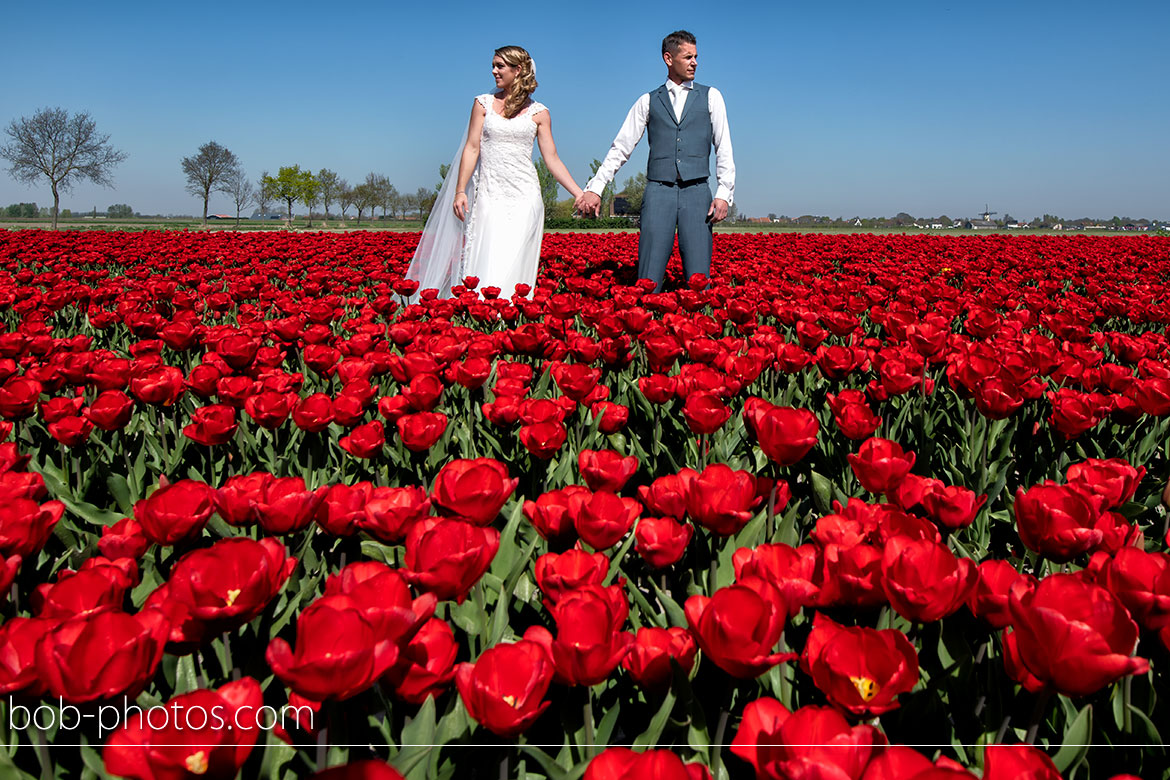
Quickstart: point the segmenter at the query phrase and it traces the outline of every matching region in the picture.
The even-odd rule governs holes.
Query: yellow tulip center
[[[508,694],[502,697],[505,702],[510,706],[514,708],[517,706],[517,700],[515,696]]]
[[[205,751],[200,750],[188,756],[184,762],[187,769],[192,773],[198,775],[206,774],[209,766],[208,757]]]
[[[227,591],[226,598],[226,606],[233,606],[235,601],[241,593],[241,589],[232,589]]]
[[[856,689],[863,701],[868,702],[875,698],[881,687],[873,679],[865,677],[850,677],[850,680]]]

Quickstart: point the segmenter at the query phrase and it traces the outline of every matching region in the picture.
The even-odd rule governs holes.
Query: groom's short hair
[[[697,45],[695,36],[689,32],[684,30],[679,30],[671,33],[663,39],[662,46],[662,54],[669,52],[673,54],[677,52],[681,45],[686,44]]]

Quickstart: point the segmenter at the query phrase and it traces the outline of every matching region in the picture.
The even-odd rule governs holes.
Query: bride
[[[533,138],[537,140],[543,159],[556,180],[575,198],[582,192],[557,155],[548,108],[530,98],[537,86],[532,58],[521,46],[505,46],[494,51],[492,70],[497,92],[476,96],[464,140],[441,189],[405,278],[418,280],[420,290],[436,288],[442,297],[449,297],[451,286],[461,284],[467,275],[479,278],[479,289],[499,287],[503,298],[511,297],[517,284],[535,285],[543,229],[544,209],[540,185],[532,159]]]

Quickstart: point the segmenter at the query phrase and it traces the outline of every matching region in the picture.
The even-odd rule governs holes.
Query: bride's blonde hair
[[[536,89],[538,85],[535,76],[532,58],[526,50],[518,46],[505,46],[495,50],[494,55],[502,58],[507,65],[519,68],[517,75],[506,93],[503,109],[503,115],[508,118],[516,116],[523,108],[527,102],[529,97]]]

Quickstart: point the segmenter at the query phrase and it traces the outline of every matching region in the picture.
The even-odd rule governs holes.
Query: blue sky
[[[114,190],[79,184],[61,203],[76,210],[126,203],[143,212],[197,213],[202,203],[185,192],[179,161],[210,139],[231,148],[252,175],[288,164],[331,169],[355,184],[371,171],[387,174],[401,192],[436,184],[438,165],[450,161],[475,95],[491,90],[490,57],[495,47],[515,42],[533,53],[540,85],[535,97],[549,106],[560,156],[583,185],[592,159],[603,157],[632,101],[664,80],[660,38],[677,27],[698,37],[698,81],[720,87],[726,98],[737,167],[737,203],[746,214],[972,216],[984,206],[1025,219],[1041,215],[1170,218],[1170,60],[1165,45],[1170,16],[1163,4],[1062,2],[740,3],[298,3],[66,2],[5,4],[1,57],[0,128],[47,105],[88,112],[129,158],[116,170]],[[28,187],[0,174],[0,204],[31,200],[52,203],[47,186]],[[644,168],[646,141],[618,176],[619,183]],[[227,198],[213,197],[211,211],[229,211]]]

